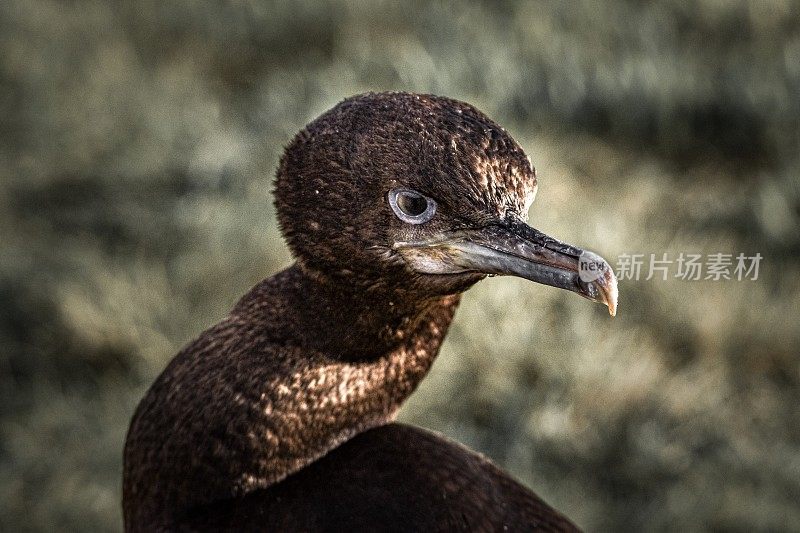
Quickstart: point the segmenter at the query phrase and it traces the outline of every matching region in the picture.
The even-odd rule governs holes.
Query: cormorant
[[[551,238],[524,223],[537,186],[535,171],[522,149],[502,127],[468,104],[442,97],[402,93],[369,93],[348,98],[309,124],[287,147],[278,167],[274,193],[280,226],[297,262],[257,285],[237,303],[230,314],[180,351],[150,388],[132,418],[124,453],[123,509],[126,531],[218,530],[295,531],[488,531],[575,530],[575,525],[483,457],[434,433],[392,422],[399,408],[427,373],[446,334],[462,292],[489,274],[513,275],[572,291],[607,305],[613,316],[617,299],[616,279],[609,265],[597,256]]]

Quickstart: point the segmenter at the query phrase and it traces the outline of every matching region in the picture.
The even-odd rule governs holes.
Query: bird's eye
[[[413,224],[421,224],[430,220],[434,215],[436,211],[436,201],[412,190],[399,188],[390,191],[388,196],[389,202],[395,214],[403,221]]]

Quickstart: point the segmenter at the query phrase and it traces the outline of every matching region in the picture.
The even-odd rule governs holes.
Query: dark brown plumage
[[[512,531],[548,530],[553,531],[573,531],[575,526],[485,458],[438,435],[410,426],[393,423],[363,432],[279,484],[252,493],[240,499],[224,501],[189,511],[186,524],[188,529],[244,530],[259,531],[268,523],[275,531],[387,531],[393,532]]]
[[[400,406],[428,371],[448,330],[461,293],[488,273],[508,273],[566,288],[615,308],[616,287],[608,271],[598,281],[578,279],[578,256],[583,252],[542,235],[522,223],[536,187],[534,172],[522,150],[503,129],[469,105],[440,97],[390,93],[362,95],[346,100],[310,124],[287,148],[278,171],[275,192],[279,221],[298,263],[254,287],[225,318],[181,351],[153,384],[133,416],[125,448],[123,502],[126,531],[229,530],[334,531],[356,528],[378,531],[437,530],[573,530],[571,523],[481,457],[438,436],[391,422]],[[410,194],[407,205],[434,208],[432,219],[401,211],[387,199],[396,194]]]

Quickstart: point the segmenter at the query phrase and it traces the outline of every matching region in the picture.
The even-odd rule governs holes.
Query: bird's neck
[[[141,403],[130,427],[125,454],[125,516],[127,525],[165,519],[195,506],[269,487],[311,463],[356,434],[389,421],[427,373],[441,345],[459,301],[458,294],[412,302],[396,291],[364,291],[359,287],[321,282],[296,265],[255,286],[235,307],[229,316],[182,350],[159,377]]]
[[[232,316],[260,330],[261,338],[285,348],[282,352],[292,354],[284,364],[275,365],[272,379],[257,393],[269,399],[268,415],[261,421],[276,438],[253,456],[260,471],[252,471],[253,488],[262,488],[304,467],[354,435],[392,420],[400,406],[429,371],[453,318],[460,296],[454,295],[425,299],[412,299],[398,290],[387,290],[323,281],[296,265],[259,285],[234,308]],[[271,456],[270,471],[264,471],[264,453]]]

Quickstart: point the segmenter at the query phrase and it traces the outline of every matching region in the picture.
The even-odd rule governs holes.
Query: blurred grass
[[[401,415],[405,419],[441,431],[489,455],[590,531],[633,530],[800,531],[800,232],[800,7],[794,2],[487,2],[394,4],[343,2],[68,2],[11,0],[0,8],[0,530],[119,530],[121,450],[130,414],[147,386],[181,345],[219,318],[250,285],[291,262],[275,224],[269,189],[279,152],[297,129],[348,94],[393,89],[443,94],[472,102],[509,128],[538,166],[541,188],[530,219],[541,230],[614,258],[620,253],[759,252],[765,257],[758,282],[623,281],[618,318],[569,294],[511,279],[490,279],[468,293],[438,363]]]

